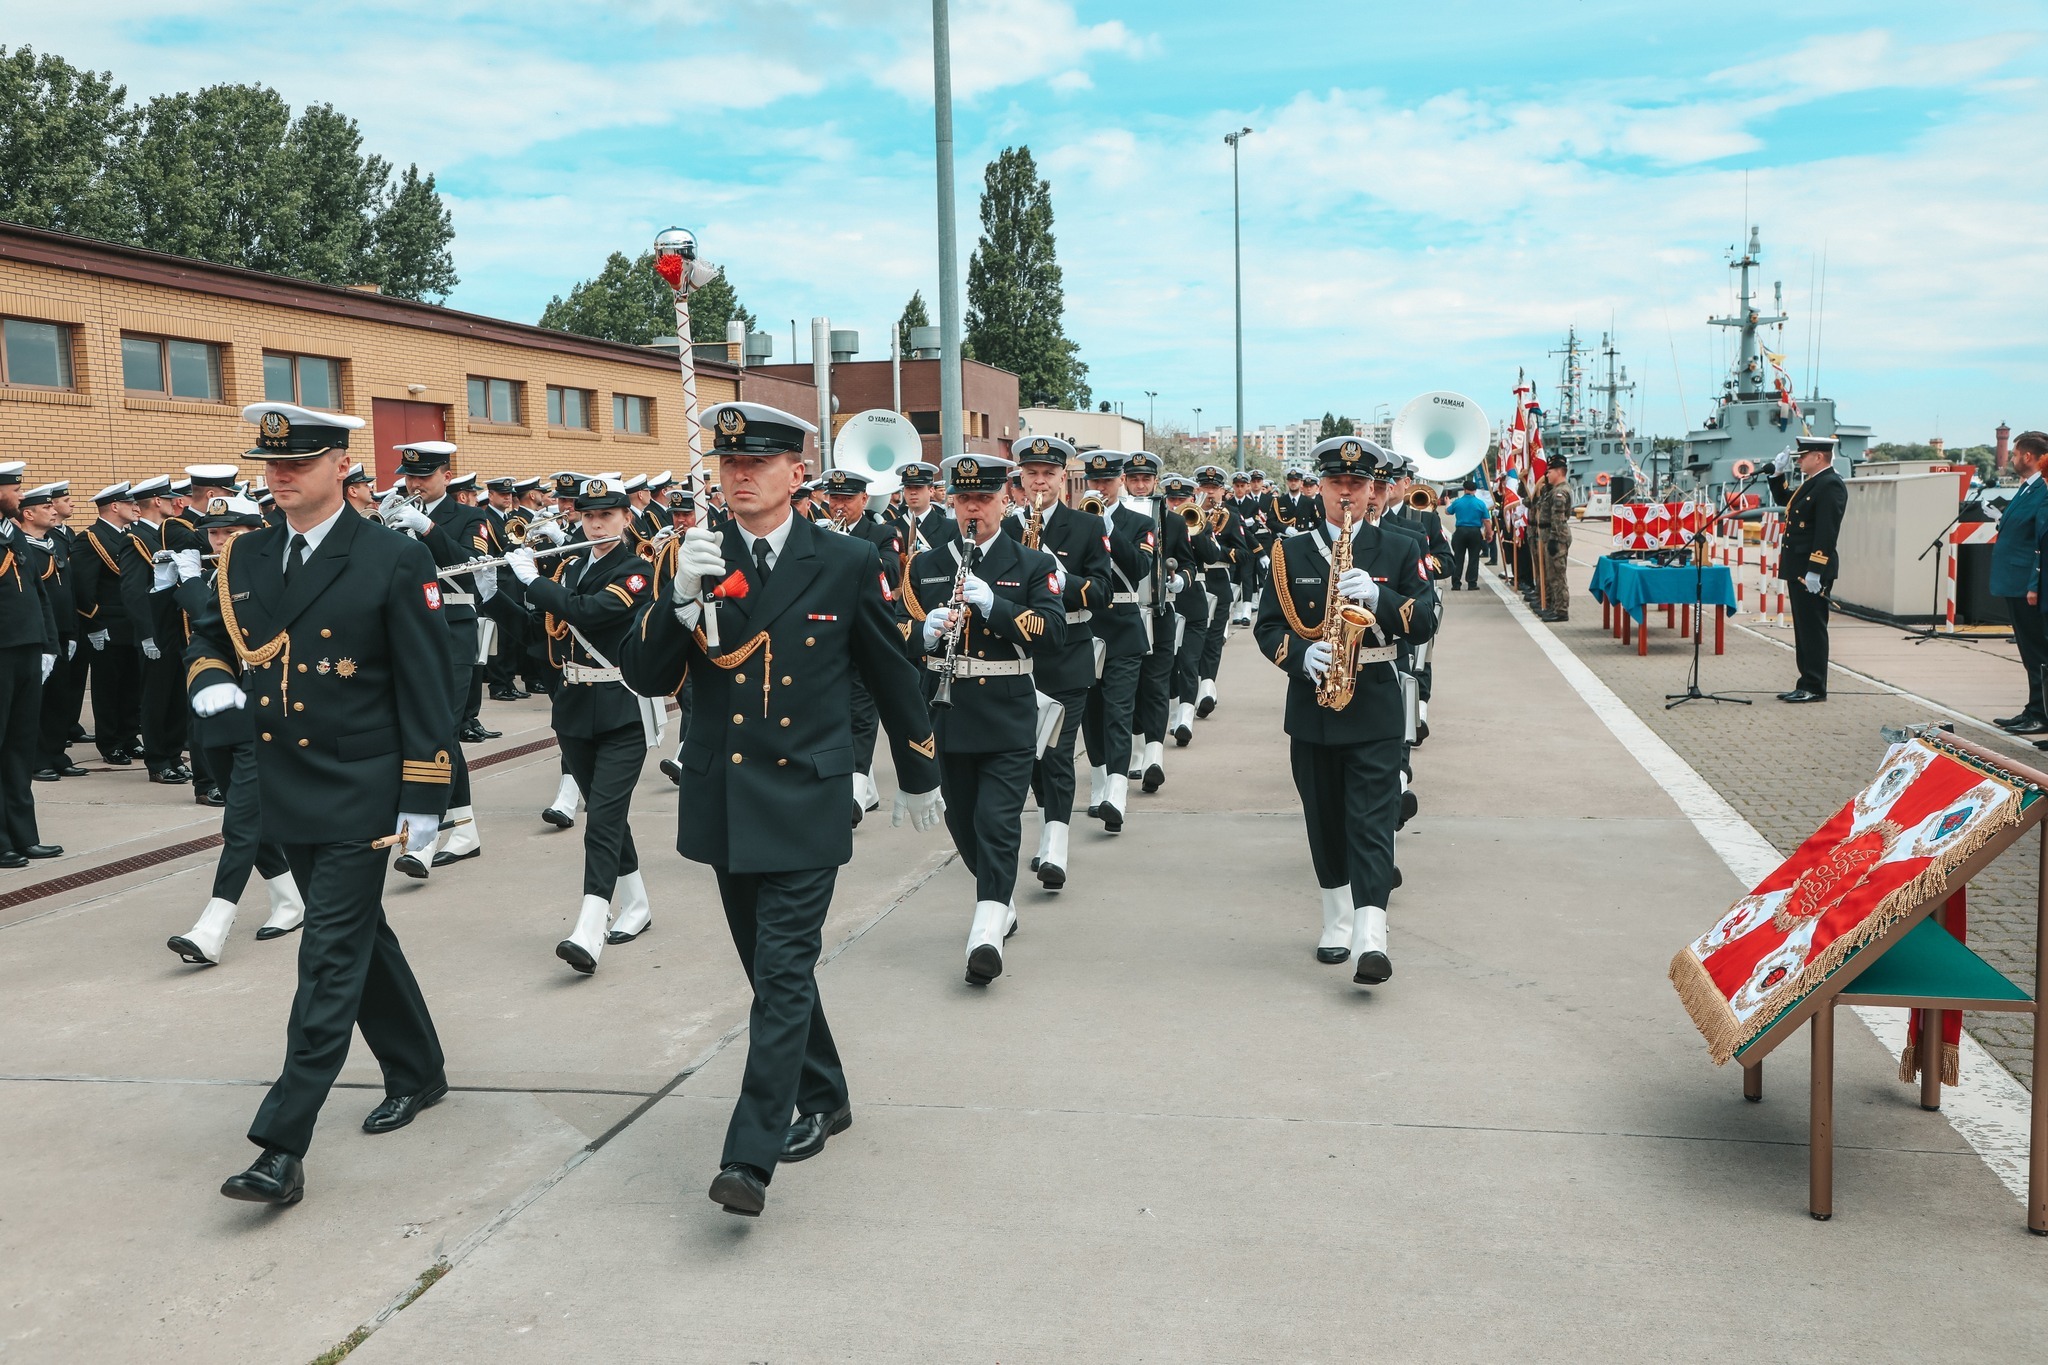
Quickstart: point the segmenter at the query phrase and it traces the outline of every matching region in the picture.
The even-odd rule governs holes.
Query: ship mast
[[[1576,339],[1576,331],[1574,323],[1568,330],[1567,345],[1562,351],[1553,351],[1549,354],[1562,356],[1559,383],[1559,400],[1555,421],[1560,429],[1576,428],[1583,420],[1581,383],[1583,371],[1579,358],[1581,351]]]
[[[1636,385],[1628,380],[1625,366],[1621,368],[1617,379],[1617,364],[1618,352],[1609,333],[1603,333],[1601,354],[1606,359],[1606,381],[1593,383],[1587,386],[1591,393],[1606,395],[1605,412],[1602,427],[1616,433],[1625,432],[1626,424],[1621,395],[1634,392]]]
[[[1739,312],[1734,317],[1709,317],[1710,325],[1739,329],[1739,351],[1733,370],[1724,384],[1723,404],[1735,400],[1763,401],[1770,392],[1756,334],[1761,327],[1783,323],[1787,318],[1782,312],[1771,316],[1760,315],[1757,310],[1751,272],[1760,268],[1759,228],[1752,224],[1747,251],[1730,265],[1739,272]]]

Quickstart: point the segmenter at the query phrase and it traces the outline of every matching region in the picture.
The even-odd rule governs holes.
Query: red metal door
[[[374,470],[378,488],[390,487],[395,481],[399,459],[395,446],[426,440],[445,440],[445,408],[439,404],[372,398],[372,441],[374,448]]]

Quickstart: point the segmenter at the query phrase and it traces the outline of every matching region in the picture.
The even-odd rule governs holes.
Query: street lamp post
[[[1224,140],[1233,152],[1233,256],[1235,335],[1236,469],[1245,470],[1243,384],[1241,249],[1240,201],[1239,192],[1239,146],[1243,137],[1254,131],[1247,126],[1236,132],[1226,134]]]
[[[1156,410],[1155,403],[1157,392],[1146,390],[1145,393],[1148,399],[1148,418],[1146,426],[1148,441],[1152,430]]]
[[[1202,410],[1199,406],[1193,408],[1194,418],[1194,429],[1192,434],[1198,441],[1201,437],[1202,433],[1201,414]]]
[[[951,102],[950,43],[947,0],[933,0],[933,35],[941,344],[940,367],[941,389],[941,456],[946,459],[962,453],[964,409],[954,185],[954,135]]]

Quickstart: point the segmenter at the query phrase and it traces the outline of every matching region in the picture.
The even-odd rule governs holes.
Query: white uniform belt
[[[1070,624],[1085,622],[1092,619],[1092,609],[1082,609],[1077,611],[1067,611],[1065,620]]]
[[[1391,663],[1397,658],[1398,649],[1395,645],[1375,648],[1362,648],[1358,651],[1357,660],[1359,666],[1375,663]]]
[[[474,605],[476,599],[474,594],[465,592],[442,592],[441,601],[448,605]]]
[[[1123,593],[1113,593],[1111,600],[1113,604],[1137,604],[1140,600],[1139,594],[1134,591]]]
[[[1030,659],[1004,660],[994,661],[961,657],[956,657],[953,664],[954,676],[958,679],[1001,676],[1027,676],[1032,674],[1034,661]],[[942,672],[946,669],[942,659],[926,658],[925,665],[929,671]]]
[[[622,682],[621,670],[616,667],[597,668],[570,662],[562,665],[562,674],[565,681],[574,684],[618,683]]]

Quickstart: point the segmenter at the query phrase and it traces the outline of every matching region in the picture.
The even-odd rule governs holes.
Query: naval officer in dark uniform
[[[59,639],[58,627],[42,575],[48,558],[33,548],[28,532],[11,518],[21,510],[24,462],[0,462],[0,868],[26,868],[29,859],[55,857],[63,851],[59,846],[42,844],[37,828],[32,778],[44,685],[55,668]]]
[[[976,902],[967,945],[966,982],[984,986],[1002,973],[1004,944],[1018,925],[1013,899],[1021,840],[1021,815],[1037,750],[1037,693],[1033,680],[1035,655],[1059,649],[1065,630],[1057,560],[1001,533],[1008,460],[970,453],[948,461],[945,470],[954,523],[962,530],[962,542],[916,556],[905,579],[905,601],[916,627],[910,640],[924,667],[939,755],[946,823],[964,863],[976,881]]]
[[[754,991],[745,1075],[710,1198],[735,1214],[758,1215],[777,1163],[808,1158],[852,1121],[845,1077],[818,997],[815,968],[838,867],[851,858],[852,682],[857,675],[873,697],[890,738],[898,786],[894,817],[928,830],[940,819],[936,747],[922,693],[894,618],[895,565],[884,566],[874,545],[822,529],[792,511],[789,499],[805,479],[801,454],[810,425],[759,403],[727,403],[706,410],[732,524],[686,533],[668,596],[643,609],[619,660],[626,686],[647,697],[673,695],[688,676],[695,698],[683,751],[678,850],[686,858],[713,866],[731,934]],[[706,610],[715,612],[716,645],[703,626]]]
[[[1303,807],[1311,858],[1322,890],[1324,925],[1316,957],[1327,964],[1356,957],[1355,982],[1375,986],[1392,976],[1385,911],[1394,880],[1394,835],[1399,813],[1406,710],[1395,662],[1400,644],[1430,639],[1436,622],[1433,594],[1412,537],[1372,524],[1394,486],[1394,461],[1374,443],[1355,436],[1326,439],[1311,453],[1322,472],[1322,523],[1276,539],[1271,560],[1271,590],[1262,602],[1254,634],[1262,653],[1289,675],[1284,724],[1290,739],[1293,776]],[[1375,618],[1358,653],[1355,691],[1341,709],[1326,708],[1318,700],[1318,686],[1334,662],[1324,632],[1331,561],[1348,510],[1351,522],[1352,569],[1339,577],[1338,594]]]
[[[1795,688],[1778,696],[1791,704],[1824,701],[1827,693],[1829,592],[1840,571],[1838,540],[1848,501],[1847,485],[1833,467],[1837,444],[1836,438],[1800,436],[1792,449],[1778,455],[1768,482],[1774,502],[1785,509],[1779,575],[1786,584],[1795,634],[1795,654],[1799,675]],[[1790,483],[1789,474],[1795,463],[1804,480],[1795,490]]]
[[[303,1194],[303,1163],[316,1119],[358,1027],[382,1069],[386,1096],[362,1122],[366,1133],[391,1132],[446,1095],[445,1061],[427,1006],[381,904],[387,852],[373,843],[399,831],[414,852],[431,847],[449,795],[455,689],[436,565],[424,547],[348,510],[344,496],[349,436],[362,419],[261,402],[243,410],[259,431],[253,456],[268,461],[268,481],[286,523],[248,533],[228,545],[217,565],[216,591],[199,608],[184,659],[190,705],[203,717],[241,706],[254,713],[263,838],[281,844],[306,905],[284,1063],[248,1133],[263,1154],[221,1188],[231,1198],[281,1205],[296,1203]]]
[[[94,497],[97,517],[81,536],[75,560],[74,598],[85,642],[93,654],[89,682],[94,724],[94,741],[104,762],[119,767],[131,766],[141,747],[139,738],[141,681],[135,634],[121,594],[121,576],[130,529],[138,513],[129,482],[121,481],[100,490]]]

